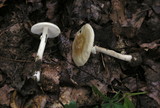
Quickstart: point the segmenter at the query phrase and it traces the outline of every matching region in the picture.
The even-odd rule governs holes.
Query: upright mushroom
[[[40,22],[42,23],[38,23],[32,26],[31,28],[31,32],[35,34],[39,34],[38,35],[42,34],[40,37],[41,41],[38,49],[37,55],[35,59],[35,60],[37,64],[37,65],[41,64],[43,56],[44,51],[47,41],[48,38],[53,38],[57,37],[60,33],[61,32],[58,26],[54,24],[47,22]],[[40,81],[40,66],[36,66],[39,68],[37,70],[36,68],[35,74],[32,76],[35,76],[37,79],[37,81]]]
[[[116,58],[119,59],[129,62],[138,62],[142,60],[140,59],[142,58],[131,55],[126,55],[116,52],[112,50],[107,49],[94,45],[96,46],[93,46],[94,40],[94,33],[93,29],[90,24],[86,24],[81,27],[81,28],[76,34],[75,38],[72,45],[72,56],[74,63],[78,66],[83,66],[88,60],[91,53],[96,54],[96,52],[101,52],[108,55]]]

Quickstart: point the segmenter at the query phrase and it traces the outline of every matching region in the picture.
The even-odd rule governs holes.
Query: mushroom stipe
[[[33,77],[35,77],[37,81],[40,81],[40,75],[41,69],[41,65],[40,65],[42,61],[43,55],[47,41],[48,38],[53,38],[57,37],[60,33],[61,32],[58,26],[54,24],[47,22],[40,22],[42,23],[38,23],[32,26],[31,31],[32,33],[40,35],[41,33],[42,35],[40,37],[41,42],[40,43],[38,50],[37,55],[35,59],[36,63],[35,73],[34,73]]]
[[[131,63],[134,62],[134,64],[141,63],[142,60],[140,56],[137,57],[137,54],[136,56],[132,55],[126,55],[116,52],[112,50],[106,49],[95,45],[94,47],[93,45],[95,36],[94,33],[93,29],[90,24],[86,24],[84,25],[83,25],[79,31],[75,34],[75,38],[72,45],[72,56],[74,63],[78,66],[83,66],[88,60],[91,53],[96,54],[96,52],[100,52],[116,58],[122,60],[126,61]]]

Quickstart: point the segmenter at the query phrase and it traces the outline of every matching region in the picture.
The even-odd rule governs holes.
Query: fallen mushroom
[[[42,23],[38,23],[32,26],[31,28],[31,32],[35,34],[39,34],[38,35],[42,34],[40,37],[41,40],[38,50],[35,60],[38,65],[41,64],[43,56],[44,51],[47,41],[48,38],[53,38],[57,37],[60,33],[61,32],[58,26],[54,24],[47,22],[40,22]],[[35,74],[33,76],[37,78],[37,81],[40,81],[40,69],[35,69],[38,71],[35,71]],[[36,66],[39,68],[40,68],[40,66]]]
[[[137,54],[136,56],[132,55],[126,55],[119,53],[115,52],[115,51],[103,48],[95,45],[96,46],[93,46],[94,40],[94,33],[93,29],[90,24],[85,24],[85,25],[81,27],[81,29],[77,32],[74,40],[72,46],[72,56],[74,63],[78,66],[83,66],[87,61],[88,60],[91,53],[96,54],[96,52],[100,52],[116,58],[122,60],[129,62],[139,62],[141,61],[141,57],[137,57]]]

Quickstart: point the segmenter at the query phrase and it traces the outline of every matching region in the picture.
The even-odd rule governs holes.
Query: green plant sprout
[[[95,86],[92,86],[92,89],[93,93],[94,93],[99,96],[102,100],[101,108],[135,108],[135,106],[131,100],[130,99],[131,96],[142,95],[142,94],[146,94],[146,92],[129,93],[127,93],[121,94],[120,91],[115,94],[112,98],[108,97],[100,92]],[[75,101],[71,101],[69,104],[65,104],[64,107],[65,108],[78,108],[78,106],[76,102]],[[96,108],[100,108],[97,106],[93,107]]]
[[[102,98],[102,102],[103,101],[101,105],[101,108],[135,108],[135,105],[133,103],[129,98],[129,97],[139,95],[146,94],[146,92],[129,93],[125,93],[122,95],[121,96],[120,92],[117,92],[112,98],[108,97],[103,94],[94,86],[92,86],[92,91],[101,98]],[[98,106],[94,107],[97,108],[98,108]],[[121,102],[122,101],[124,102]]]
[[[78,108],[78,106],[76,102],[75,101],[71,101],[69,104],[65,104],[64,107],[65,108]]]

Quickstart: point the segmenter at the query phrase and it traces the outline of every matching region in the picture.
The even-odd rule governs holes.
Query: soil
[[[63,108],[64,104],[68,104],[73,100],[82,108],[91,108],[101,104],[102,100],[95,95],[92,90],[92,85],[96,86],[102,93],[109,96],[118,92],[124,93],[141,92],[148,92],[145,94],[131,97],[133,103],[135,104],[136,108],[156,108],[160,107],[160,34],[160,0],[0,0],[0,108]],[[142,58],[140,62],[132,63],[125,62],[101,53],[92,54],[87,62],[84,66],[77,67],[72,60],[72,43],[76,33],[85,23],[89,23],[93,28],[95,33],[95,40],[94,44],[105,48],[114,50],[121,53],[136,55],[137,57]],[[35,60],[35,56],[37,52],[40,41],[40,36],[31,33],[31,27],[38,22],[50,22],[59,26],[61,30],[61,34],[57,37],[53,39],[48,39],[41,65],[41,80],[38,82],[32,78],[34,73],[36,64]]]

